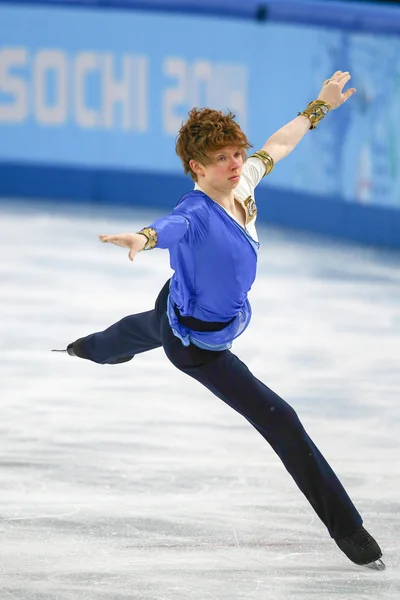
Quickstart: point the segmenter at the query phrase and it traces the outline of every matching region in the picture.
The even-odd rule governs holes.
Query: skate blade
[[[67,349],[52,349],[51,352],[67,352]]]
[[[386,569],[386,566],[384,562],[380,559],[366,565],[366,567],[371,569],[376,570],[382,571]]]

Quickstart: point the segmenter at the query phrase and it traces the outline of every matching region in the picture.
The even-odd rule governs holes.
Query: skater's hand
[[[129,258],[132,262],[137,253],[143,249],[147,242],[147,239],[144,235],[136,233],[121,233],[123,234],[111,235],[103,234],[99,236],[100,241],[104,243],[111,243],[124,248],[129,248]]]
[[[331,78],[325,81],[317,100],[323,100],[334,110],[343,104],[356,92],[356,88],[350,88],[343,93],[343,88],[351,78],[351,75],[347,72],[337,71]]]

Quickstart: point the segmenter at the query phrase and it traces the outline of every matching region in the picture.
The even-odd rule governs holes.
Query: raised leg
[[[165,314],[169,285],[169,280],[162,289],[157,299],[153,310],[125,317],[103,331],[91,334],[85,337],[80,338],[68,346],[68,351],[80,357],[101,364],[117,364],[131,359],[135,355],[157,348],[162,345],[160,327],[161,316]]]

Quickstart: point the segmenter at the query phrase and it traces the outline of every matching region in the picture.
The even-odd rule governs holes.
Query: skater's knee
[[[269,406],[268,415],[268,421],[274,430],[279,432],[280,435],[287,433],[290,435],[294,435],[303,434],[304,428],[295,410],[288,404],[285,401],[281,400],[279,402],[273,403]]]

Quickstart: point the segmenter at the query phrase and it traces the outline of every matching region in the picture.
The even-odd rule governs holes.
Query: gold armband
[[[298,117],[300,114],[309,118],[311,124],[310,129],[315,129],[318,124],[326,115],[332,108],[325,102],[321,100],[315,100],[310,102],[304,111],[298,113]]]
[[[157,245],[158,237],[157,232],[152,228],[144,228],[138,232],[136,233],[144,235],[147,238],[147,242],[141,251],[144,250],[149,250],[153,248]]]
[[[262,176],[264,177],[270,173],[273,170],[274,166],[274,161],[272,157],[265,151],[263,150],[259,150],[250,156],[250,158],[251,158],[255,157],[260,159],[264,164],[266,169],[265,174]]]

